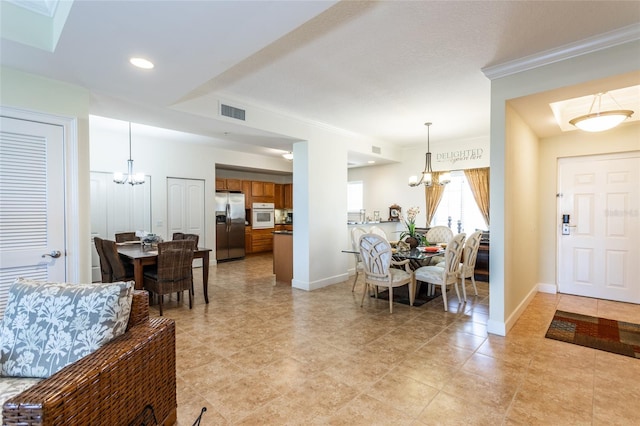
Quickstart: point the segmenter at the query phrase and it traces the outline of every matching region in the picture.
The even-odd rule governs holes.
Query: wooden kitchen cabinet
[[[283,185],[281,184],[275,184],[274,187],[274,205],[275,209],[281,209],[285,208],[284,203]]]
[[[293,209],[293,191],[292,184],[284,184],[283,187],[283,208],[289,209]]]
[[[273,182],[251,181],[251,188],[252,202],[273,203],[275,194],[275,183]]]
[[[238,179],[224,178],[216,178],[216,190],[242,191],[242,180]]]
[[[242,193],[244,194],[245,198],[245,209],[251,209],[252,205],[252,201],[251,190],[252,182],[248,180],[243,180],[241,185],[242,189]]]
[[[250,226],[246,226],[245,229],[245,254],[250,254],[253,252],[252,249],[252,230]]]
[[[251,244],[252,248],[252,253],[264,252],[273,251],[273,229],[253,229],[251,233],[252,237],[252,240]]]

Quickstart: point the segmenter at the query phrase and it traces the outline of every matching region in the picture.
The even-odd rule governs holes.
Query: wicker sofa
[[[126,332],[95,351],[6,401],[3,406],[3,425],[102,425],[157,424],[147,420],[155,417],[158,425],[173,425],[176,421],[175,321],[165,318],[149,318],[149,300],[147,291],[134,291],[131,312]]]

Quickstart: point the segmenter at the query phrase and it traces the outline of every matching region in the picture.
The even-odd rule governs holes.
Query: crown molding
[[[485,76],[491,80],[500,78],[515,74],[535,68],[605,49],[640,39],[640,24],[634,24],[622,28],[591,37],[572,43],[524,57],[519,59],[492,66],[486,67],[481,69]]]

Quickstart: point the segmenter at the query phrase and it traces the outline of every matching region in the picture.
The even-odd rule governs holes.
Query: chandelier
[[[622,109],[601,111],[601,103],[603,95],[607,94],[620,109],[620,105],[615,100],[611,94],[607,93],[599,93],[595,95],[590,108],[588,114],[577,117],[568,122],[582,130],[590,132],[596,132],[608,130],[616,126],[633,114],[633,110],[624,110]],[[597,100],[597,111],[593,112],[594,105],[596,104]]]
[[[417,176],[411,176],[409,179],[409,186],[414,187],[423,184],[428,187],[432,186],[434,183],[440,185],[446,185],[451,181],[450,174],[446,172],[441,173],[439,177],[437,182],[433,182],[433,172],[431,166],[430,137],[429,130],[432,123],[430,122],[424,123],[427,127],[428,132],[427,145],[427,149],[425,163],[425,167],[423,171],[419,180]]]
[[[133,161],[131,157],[131,124],[129,121],[129,158],[127,162],[128,164],[128,171],[126,175],[121,172],[115,172],[113,176],[113,181],[118,184],[124,184],[129,183],[131,186],[145,183],[145,177],[144,173],[133,173]]]

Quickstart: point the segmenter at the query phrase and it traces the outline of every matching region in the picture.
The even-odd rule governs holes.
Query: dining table
[[[117,250],[122,260],[133,265],[135,286],[136,289],[143,289],[143,282],[144,266],[153,265],[157,264],[158,252],[157,247],[142,244],[140,241],[134,242],[117,243]],[[202,274],[203,290],[205,301],[208,305],[208,284],[209,266],[210,248],[198,247],[194,252],[194,259],[202,259]]]
[[[402,261],[407,259],[411,262],[409,264],[412,270],[414,270],[426,264],[425,261],[436,256],[442,256],[445,252],[443,248],[437,251],[428,251],[423,247],[417,247],[409,250],[392,250],[392,258],[397,261]],[[343,253],[360,254],[357,250],[348,249],[346,250],[342,250]]]

